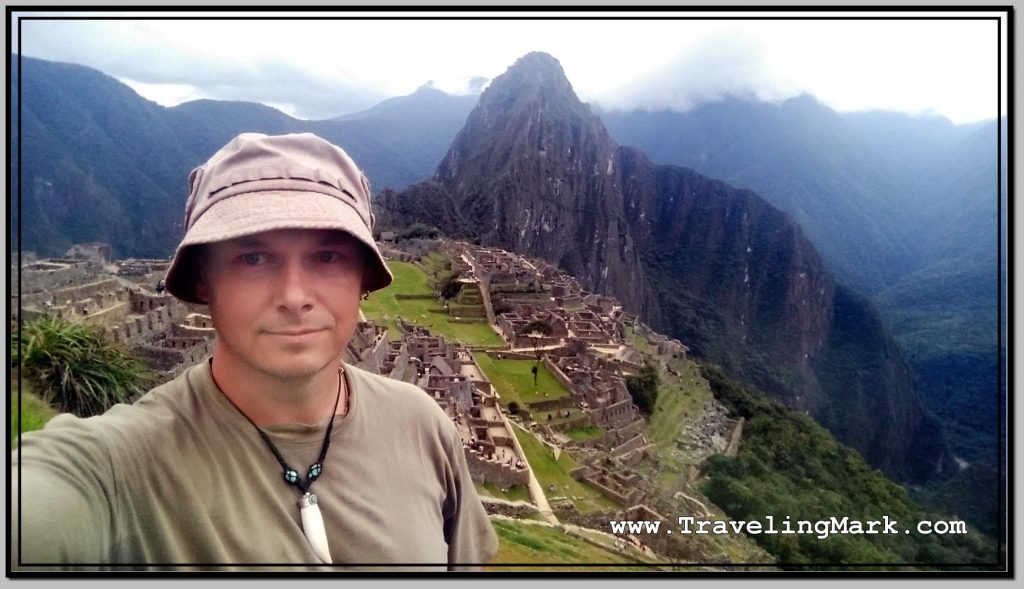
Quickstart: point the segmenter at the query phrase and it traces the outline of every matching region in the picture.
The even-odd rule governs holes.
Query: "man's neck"
[[[343,377],[337,368],[329,366],[312,376],[289,379],[282,379],[257,370],[233,358],[230,353],[215,346],[212,363],[212,372],[215,383],[231,402],[258,426],[286,423],[314,424],[323,422],[329,416],[337,401],[337,414],[346,412]]]

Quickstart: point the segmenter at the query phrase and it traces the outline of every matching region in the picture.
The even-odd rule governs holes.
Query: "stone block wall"
[[[554,377],[557,381],[573,394],[577,394],[577,387],[559,367],[546,356],[543,360],[544,364],[548,370]]]
[[[125,321],[129,314],[130,306],[128,302],[117,302],[110,306],[103,307],[93,311],[82,317],[82,322],[92,325],[96,325],[102,327],[111,327]]]
[[[573,408],[577,405],[571,396],[556,399],[530,402],[526,403],[527,407],[532,411],[544,411]]]
[[[167,305],[147,311],[143,314],[129,315],[122,323],[108,327],[108,334],[116,341],[128,346],[137,346],[148,345],[155,336],[168,333],[173,333],[173,325],[179,323],[183,320],[187,310],[184,306],[175,301],[168,301]]]
[[[138,357],[155,370],[161,372],[165,372],[172,369],[183,362],[185,355],[183,350],[169,348],[147,344],[137,345],[132,348],[132,353]]]
[[[501,499],[485,496],[481,496],[480,499],[487,513],[491,515],[500,515],[519,519],[527,517],[538,512],[537,508],[531,503],[523,501],[508,501]]]
[[[640,418],[620,428],[615,430],[615,433],[623,440],[631,438],[644,432],[644,422]]]
[[[80,262],[74,263],[51,263],[42,262],[21,268],[21,274],[23,291],[22,295],[27,301],[32,294],[40,293],[47,301],[52,295],[54,290],[66,288],[71,285],[78,284],[88,279],[96,273],[86,264]]]
[[[624,426],[635,419],[636,415],[636,411],[631,399],[624,399],[620,401],[603,408],[598,408],[590,410],[590,414],[598,424],[609,429],[617,429]]]
[[[465,455],[471,476],[474,482],[495,484],[500,487],[506,487],[514,485],[529,485],[529,472],[527,468],[519,469],[496,460],[491,460],[479,452],[464,446]]]
[[[592,476],[585,476],[582,480],[588,484],[598,489],[601,493],[614,502],[620,505],[627,505],[629,501],[628,497],[622,493],[601,482],[598,477]]]
[[[620,456],[646,445],[646,440],[642,434],[638,434],[626,442],[615,447],[611,451],[614,456]]]

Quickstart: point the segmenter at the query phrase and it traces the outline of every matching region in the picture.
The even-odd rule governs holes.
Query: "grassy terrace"
[[[491,563],[485,567],[485,571],[596,571],[600,570],[620,571],[658,570],[647,567],[637,566],[633,567],[623,566],[636,562],[614,552],[603,549],[551,527],[503,519],[493,519],[492,523],[499,538],[498,553]],[[605,564],[618,565],[606,568],[589,566],[585,567],[573,566],[580,564]],[[501,566],[505,564],[527,564],[540,564],[535,570],[531,567]]]
[[[713,397],[708,384],[699,373],[698,365],[694,361],[686,359],[672,359],[668,366],[676,375],[663,370],[659,375],[658,396],[654,411],[648,422],[647,435],[652,442],[663,450],[673,446],[686,423],[693,420],[703,407]],[[627,338],[637,349],[646,354],[652,354],[653,350],[646,340],[627,327]]]
[[[567,452],[561,452],[557,460],[554,458],[553,451],[535,438],[532,434],[513,427],[520,444],[534,473],[542,487],[548,499],[559,497],[570,499],[581,513],[589,513],[597,511],[617,511],[620,507],[593,488],[572,478],[568,473],[579,466]],[[554,492],[548,488],[553,485]]]
[[[648,439],[657,446],[659,470],[646,473],[663,489],[677,488],[681,481],[686,480],[693,460],[687,453],[677,447],[676,441],[680,439],[686,424],[696,419],[704,405],[713,398],[708,384],[701,376],[696,362],[686,359],[674,359],[669,362],[669,368],[677,374],[662,370],[659,375],[658,396],[653,413],[648,420],[646,432]],[[637,349],[648,355],[654,352],[644,338],[627,328],[627,337]]]
[[[478,482],[475,486],[479,495],[502,499],[509,501],[519,501],[532,502],[529,491],[524,485],[513,485],[506,489],[501,489],[496,485],[489,483],[478,484]]]
[[[41,429],[56,414],[55,410],[39,397],[31,391],[27,382],[22,381],[21,398],[21,431],[25,433]],[[11,410],[10,415],[10,434],[12,443],[18,438],[19,432],[18,397],[17,379],[12,379],[9,397]]]
[[[371,294],[368,300],[362,301],[362,309],[367,318],[389,327],[389,338],[396,340],[401,337],[395,320],[399,315],[405,320],[428,328],[435,334],[473,346],[503,346],[505,341],[485,322],[477,323],[456,323],[437,301],[433,294],[430,272],[442,267],[435,254],[425,260],[430,271],[414,263],[390,261],[388,265],[395,277],[394,282],[386,289]],[[425,298],[399,300],[396,295],[421,296]]]
[[[525,407],[525,403],[558,399],[569,395],[569,391],[553,377],[542,362],[538,374],[537,386],[534,382],[531,368],[536,364],[535,360],[496,359],[486,354],[481,353],[474,356],[485,375],[497,389],[505,406],[514,401]]]
[[[686,423],[693,420],[699,413],[704,405],[713,397],[707,382],[700,375],[696,364],[690,361],[672,363],[677,367],[678,376],[663,372],[660,376],[660,382],[658,388],[658,397],[653,414],[650,419],[647,431],[648,437],[660,448],[672,447]]]
[[[604,430],[596,426],[588,426],[586,427],[573,427],[565,430],[564,432],[572,441],[579,442],[587,440],[599,438],[604,435]]]

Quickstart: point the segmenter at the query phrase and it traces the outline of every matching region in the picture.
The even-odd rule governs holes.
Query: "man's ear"
[[[195,278],[193,290],[196,297],[204,304],[209,304],[211,298],[211,290],[206,279],[206,254],[204,246],[196,246],[191,255],[191,264],[192,272]]]
[[[210,296],[209,288],[200,273],[194,285],[194,293],[197,299],[204,304],[209,304]]]

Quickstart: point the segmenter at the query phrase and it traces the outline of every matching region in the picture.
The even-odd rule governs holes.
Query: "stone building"
[[[166,270],[167,260],[151,260],[126,264],[122,262],[102,265],[95,261],[110,253],[99,244],[85,244],[71,249],[69,253],[89,258],[88,260],[54,259],[37,261],[22,268],[22,296],[11,304],[17,303],[20,317],[24,322],[47,316],[100,327],[108,337],[145,362],[165,380],[169,380],[194,363],[200,362],[210,354],[215,335],[208,317],[195,312],[196,306],[185,304],[166,293],[155,291],[156,282],[147,279]],[[126,278],[122,270],[127,267],[135,268],[147,280],[141,283]]]

